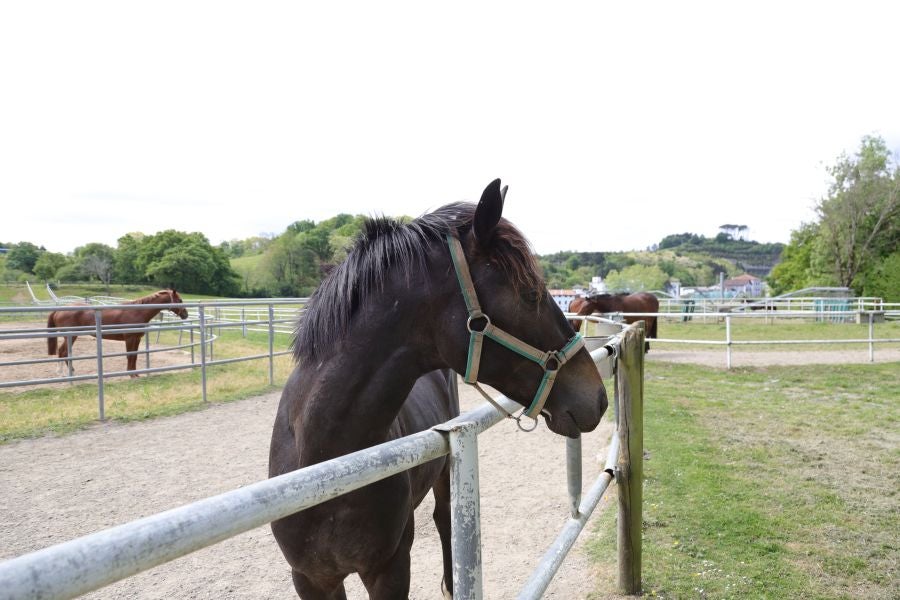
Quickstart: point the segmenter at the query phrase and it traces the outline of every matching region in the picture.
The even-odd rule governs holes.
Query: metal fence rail
[[[454,598],[467,600],[482,598],[480,574],[480,523],[478,519],[477,452],[473,452],[475,436],[505,418],[497,409],[487,403],[432,430],[389,442],[139,520],[0,563],[0,599],[71,598],[145,570],[449,453],[450,453],[454,576]],[[615,361],[617,374],[616,415],[618,428],[610,447],[605,470],[582,503],[570,497],[573,515],[518,598],[539,598],[583,525],[613,478],[619,485],[619,583],[623,593],[634,593],[640,590],[640,564],[642,415],[643,331],[634,325],[590,354],[597,363]],[[580,456],[580,439],[567,444],[570,492],[581,484],[581,462],[572,458],[575,451]],[[497,401],[511,411],[520,406],[502,396]]]
[[[732,368],[732,349],[737,346],[769,346],[818,344],[819,345],[866,344],[868,348],[868,361],[874,362],[876,344],[900,343],[900,338],[875,336],[875,325],[884,319],[885,311],[826,311],[783,311],[777,314],[778,319],[814,319],[818,322],[825,321],[846,323],[852,321],[858,324],[867,325],[867,337],[827,339],[761,340],[745,340],[733,339],[732,326],[735,320],[761,319],[774,323],[774,313],[751,312],[731,313],[714,312],[700,313],[690,313],[689,319],[717,322],[725,322],[725,339],[683,339],[659,337],[653,340],[658,343],[723,346],[725,348],[727,368]],[[685,321],[685,314],[660,312],[658,313],[607,313],[609,318],[588,317],[576,315],[566,315],[570,319],[609,322],[619,322],[625,317],[653,317]]]

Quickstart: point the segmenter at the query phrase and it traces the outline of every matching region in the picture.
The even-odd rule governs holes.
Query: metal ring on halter
[[[473,314],[468,317],[466,324],[467,329],[469,333],[483,333],[491,323],[489,316],[483,313],[478,312]],[[471,324],[474,319],[480,319],[482,318],[486,320],[485,327],[481,330],[476,331],[472,329]]]
[[[513,417],[517,423],[519,429],[525,432],[530,432],[535,430],[538,426],[539,422],[537,417],[530,417],[534,423],[532,427],[528,428],[522,425],[522,417],[527,416],[522,413],[517,416]]]
[[[560,357],[560,352],[555,350],[547,353],[547,357],[544,363],[543,367],[545,371],[557,371],[561,369],[563,363]],[[549,364],[551,360],[555,362],[555,368],[550,368]]]

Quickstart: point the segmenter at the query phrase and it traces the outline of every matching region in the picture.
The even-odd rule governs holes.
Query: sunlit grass
[[[739,369],[729,372],[695,366],[651,363],[646,366],[643,560],[645,596],[670,598],[900,598],[900,545],[900,513],[896,510],[900,478],[900,383],[897,364],[820,366]],[[603,514],[592,550],[606,582],[596,595],[604,598],[614,587],[615,510]]]

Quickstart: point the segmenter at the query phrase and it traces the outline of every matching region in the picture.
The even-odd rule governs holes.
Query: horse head
[[[464,220],[448,238],[452,257],[455,244],[461,256],[454,256],[450,288],[454,287],[453,316],[443,320],[446,328],[438,338],[441,353],[451,357],[448,361],[459,373],[466,372],[466,383],[483,382],[497,389],[526,408],[526,414],[533,417],[543,414],[551,431],[571,437],[593,430],[598,424],[608,404],[603,382],[589,354],[546,288],[528,243],[519,231],[502,216],[506,190],[496,179],[485,190],[471,220]],[[473,356],[474,346],[480,346],[479,356]]]
[[[593,309],[588,306],[588,300],[583,297],[578,297],[572,300],[568,308],[568,312],[578,315],[586,315],[591,313]],[[579,319],[570,319],[569,322],[575,332],[579,332],[583,321]]]
[[[168,297],[159,303],[176,304],[181,304],[183,303],[182,299],[174,287],[164,290],[164,294]],[[188,319],[188,312],[186,308],[182,307],[171,307],[167,309],[182,319]]]

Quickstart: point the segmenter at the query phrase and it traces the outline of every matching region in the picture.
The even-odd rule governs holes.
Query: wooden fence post
[[[643,415],[643,375],[644,335],[643,322],[639,321],[626,331],[621,344],[617,375],[618,410],[617,421],[620,446],[619,462],[616,469],[618,508],[617,528],[618,568],[618,586],[621,593],[638,595],[641,591],[642,508]]]

